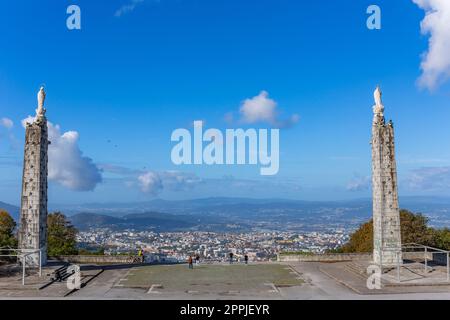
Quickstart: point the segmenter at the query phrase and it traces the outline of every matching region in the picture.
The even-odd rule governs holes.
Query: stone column
[[[47,249],[47,194],[48,154],[48,134],[47,121],[45,117],[45,109],[43,109],[43,104],[45,97],[45,93],[42,88],[38,96],[39,106],[37,110],[37,115],[33,123],[27,123],[26,127],[22,187],[20,219],[20,226],[18,235],[19,245],[19,249],[35,250],[42,249],[41,261],[42,265],[46,265]],[[39,254],[35,253],[26,257],[25,262],[27,266],[39,267]]]
[[[373,255],[374,263],[385,266],[395,266],[399,263],[402,263],[401,240],[400,219],[398,199],[397,174],[395,156],[394,130],[392,120],[386,125],[384,115],[384,107],[381,101],[381,92],[378,87],[375,93],[374,119],[372,129],[372,173],[373,207],[374,247]]]

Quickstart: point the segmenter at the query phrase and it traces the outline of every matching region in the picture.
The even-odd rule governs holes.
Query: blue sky
[[[70,150],[55,157],[49,186],[51,203],[64,203],[122,201],[140,201],[155,198],[180,199],[216,196],[277,197],[311,200],[347,199],[370,196],[370,131],[374,88],[381,84],[387,117],[395,122],[400,190],[401,195],[450,195],[450,150],[449,145],[450,87],[444,76],[450,73],[442,52],[434,52],[434,58],[441,61],[443,79],[431,89],[420,83],[422,58],[429,48],[429,36],[420,32],[428,0],[416,0],[423,8],[409,0],[344,1],[228,0],[163,0],[59,1],[41,0],[3,3],[0,15],[0,118],[13,121],[0,125],[0,200],[18,205],[20,198],[24,133],[21,121],[35,112],[38,87],[44,82],[47,93],[47,117],[54,127],[55,139]],[[259,166],[174,166],[171,161],[171,132],[178,128],[192,129],[193,120],[204,120],[206,128],[271,127],[268,123],[245,125],[226,122],[227,114],[237,118],[243,101],[259,95],[263,90],[276,102],[280,120],[299,114],[300,120],[294,125],[280,130],[280,172],[274,177],[260,177]],[[382,9],[382,30],[368,30],[366,8],[373,3]],[[74,3],[81,8],[81,30],[68,30],[66,8]],[[143,192],[139,177],[149,172],[157,180],[151,192]],[[437,8],[448,14],[448,6]]]

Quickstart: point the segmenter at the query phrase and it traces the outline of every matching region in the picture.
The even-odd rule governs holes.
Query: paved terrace
[[[81,290],[70,293],[63,283],[55,283],[39,291],[39,287],[44,282],[31,275],[27,287],[23,288],[15,277],[0,277],[0,299],[26,299],[30,298],[45,299],[190,299],[450,299],[450,285],[418,286],[387,286],[380,290],[368,290],[366,286],[366,278],[357,272],[346,262],[327,263],[315,262],[290,262],[288,263],[262,263],[246,265],[235,265],[219,264],[194,266],[194,270],[189,270],[187,265],[147,265],[141,266],[125,264],[104,266],[88,265],[82,266],[83,282],[87,283]]]

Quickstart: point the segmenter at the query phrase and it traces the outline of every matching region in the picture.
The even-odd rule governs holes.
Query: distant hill
[[[337,228],[356,228],[372,216],[372,202],[370,198],[339,201],[311,201],[280,199],[265,199],[231,198],[216,197],[210,198],[175,201],[158,199],[144,202],[128,203],[94,203],[75,205],[50,205],[49,212],[60,211],[72,219],[73,224],[81,230],[99,227],[106,227],[118,230],[129,228],[138,229],[151,229],[163,231],[193,230],[212,231],[244,231],[253,227],[261,230],[298,231],[324,231]],[[415,212],[420,212],[430,218],[430,225],[438,228],[450,227],[450,198],[442,197],[400,197],[400,207]],[[0,202],[0,208],[4,207],[18,221],[19,208]]]
[[[72,224],[80,230],[87,230],[91,228],[106,227],[113,227],[118,224],[122,222],[122,219],[100,214],[86,213],[80,213],[70,217],[69,218]]]
[[[60,210],[69,215],[81,212],[93,213],[121,217],[127,214],[154,212],[167,212],[173,214],[195,214],[214,211],[221,211],[229,214],[231,209],[233,214],[238,215],[243,212],[254,211],[255,209],[276,208],[280,209],[291,208],[309,209],[321,207],[345,207],[349,205],[353,207],[362,205],[367,206],[370,204],[370,200],[342,201],[312,201],[277,199],[262,199],[240,198],[215,197],[211,198],[172,201],[168,200],[157,199],[145,202],[123,203],[91,203],[76,205],[53,205],[51,210]]]
[[[122,230],[126,229],[143,230],[152,230],[160,232],[165,231],[170,231],[203,230],[207,231],[220,230],[226,230],[228,222],[220,218],[213,218],[201,216],[185,215],[177,215],[154,212],[148,212],[146,213],[131,214],[120,217],[114,217],[106,215],[90,213],[81,213],[69,217],[69,219],[76,228],[82,231],[88,230],[92,228],[109,228],[113,230]]]
[[[370,198],[338,201],[311,201],[280,199],[260,199],[216,197],[200,199],[174,201],[158,199],[144,202],[128,203],[94,203],[75,205],[59,205],[50,207],[50,211],[59,210],[70,216],[81,212],[85,213],[109,216],[103,222],[94,224],[111,225],[117,222],[109,218],[121,218],[119,226],[136,225],[138,220],[144,225],[156,225],[166,229],[170,224],[174,227],[193,228],[207,227],[216,228],[227,224],[244,225],[254,225],[258,223],[258,227],[279,230],[324,230],[328,228],[345,227],[355,228],[372,216],[372,202]],[[430,225],[437,227],[450,227],[450,197],[400,197],[400,207],[415,212],[420,212],[430,218]],[[137,218],[137,214],[154,214],[146,219],[142,217]],[[200,218],[200,222],[190,223],[195,219]],[[163,217],[155,214],[161,212],[165,213]],[[88,225],[80,222],[80,227]]]
[[[2,209],[8,212],[13,218],[17,223],[19,219],[20,208],[16,206],[5,203],[0,201],[0,209]]]

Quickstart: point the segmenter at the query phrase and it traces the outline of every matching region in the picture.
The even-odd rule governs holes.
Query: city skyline
[[[447,195],[450,184],[450,153],[444,146],[450,132],[446,125],[448,116],[449,84],[445,82],[445,62],[442,76],[430,81],[430,73],[421,68],[422,54],[429,50],[429,35],[422,35],[419,27],[425,12],[413,2],[424,4],[428,1],[408,1],[395,5],[386,1],[377,1],[382,11],[382,30],[368,30],[366,24],[368,3],[342,5],[324,1],[314,4],[266,1],[254,3],[190,1],[128,2],[116,0],[107,4],[81,3],[82,29],[70,31],[65,26],[65,4],[56,4],[54,9],[48,11],[49,3],[31,4],[24,10],[17,4],[10,4],[0,14],[0,28],[6,30],[0,65],[0,201],[19,204],[24,138],[23,120],[35,113],[37,88],[44,82],[48,93],[46,107],[50,124],[49,203],[114,202],[143,201],[156,198],[181,199],[220,197],[286,198],[308,200],[334,200],[370,197],[370,129],[373,102],[372,93],[377,84],[381,84],[387,116],[395,123],[400,195]],[[192,129],[195,120],[202,120],[207,128],[252,128],[263,129],[280,128],[280,171],[275,177],[260,177],[258,166],[175,166],[171,161],[171,133],[178,128]],[[259,106],[268,112],[256,114],[245,112]],[[440,10],[447,15],[449,9],[444,6]],[[20,33],[30,27],[34,32]]]

